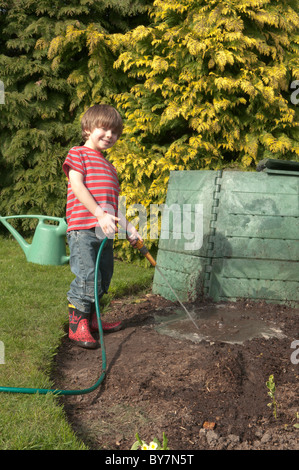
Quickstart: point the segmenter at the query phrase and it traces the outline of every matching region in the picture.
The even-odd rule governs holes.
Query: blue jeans
[[[71,231],[67,233],[67,238],[70,250],[70,269],[76,277],[72,282],[69,290],[67,294],[68,301],[76,307],[80,311],[84,313],[90,313],[91,304],[95,302],[95,285],[94,287],[96,261],[98,252],[103,240],[98,239],[94,229],[86,230]],[[98,295],[99,299],[107,292],[113,275],[113,239],[108,239],[102,251],[99,267],[98,278]]]

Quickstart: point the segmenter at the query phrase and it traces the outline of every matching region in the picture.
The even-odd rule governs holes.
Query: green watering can
[[[67,224],[64,218],[60,218],[51,216],[31,215],[17,215],[4,217],[0,216],[0,220],[11,233],[19,243],[25,254],[28,262],[44,265],[61,265],[66,264],[69,260],[69,256],[66,255],[66,246],[65,237],[67,229]],[[6,220],[16,218],[35,218],[39,220],[38,224],[35,230],[34,236],[31,244],[27,243],[24,239]],[[59,225],[51,225],[44,222],[47,221],[56,221]]]

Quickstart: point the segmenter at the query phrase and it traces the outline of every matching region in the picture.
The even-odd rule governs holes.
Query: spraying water
[[[158,267],[156,262],[150,254],[146,246],[139,240],[138,239],[136,244],[137,248],[140,252],[142,254],[147,258],[152,265],[153,266],[157,269],[159,273],[162,277],[179,303],[186,313],[189,319],[190,319],[197,329],[199,329],[199,328],[192,317],[190,313],[180,300],[177,294],[172,287],[166,278],[163,274],[159,267]]]
[[[183,303],[182,303],[177,294],[172,287],[160,269],[156,264],[155,267],[158,271],[159,273],[167,284],[176,298],[179,303],[186,313],[189,318],[195,326],[198,330],[199,328],[192,317],[190,312],[187,309]]]

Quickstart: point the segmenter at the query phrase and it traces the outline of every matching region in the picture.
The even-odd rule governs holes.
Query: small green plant
[[[273,414],[276,419],[277,417],[277,405],[275,393],[276,392],[276,388],[274,380],[274,375],[270,375],[269,378],[269,379],[266,383],[266,385],[269,391],[268,390],[268,395],[270,396],[272,400],[267,406],[272,407],[273,409]]]
[[[132,444],[131,450],[169,450],[168,445],[167,447],[168,441],[166,437],[164,431],[163,433],[163,442],[162,444],[155,438],[148,444],[141,440],[138,433],[137,432],[135,436],[137,440],[133,445]]]

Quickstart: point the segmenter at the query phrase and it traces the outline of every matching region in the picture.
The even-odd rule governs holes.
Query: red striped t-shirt
[[[119,183],[117,173],[115,168],[100,152],[84,146],[77,146],[71,148],[63,164],[63,170],[68,178],[70,168],[79,172],[84,176],[83,182],[94,198],[104,211],[108,212],[113,215],[117,216],[118,210]],[[76,197],[71,188],[70,182],[68,182],[66,217],[68,225],[67,231],[75,230],[88,229],[96,227],[98,223],[96,217],[94,217]]]

